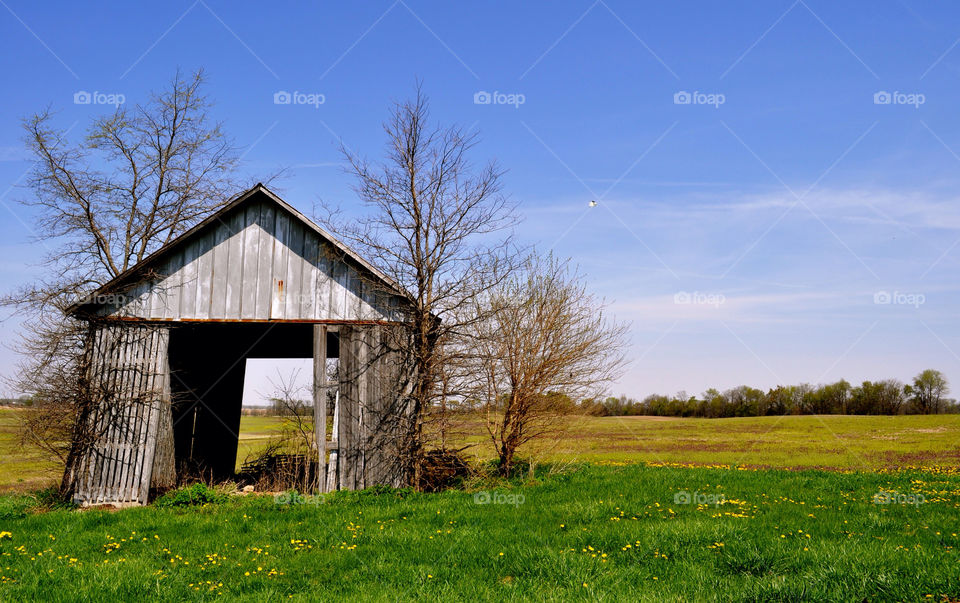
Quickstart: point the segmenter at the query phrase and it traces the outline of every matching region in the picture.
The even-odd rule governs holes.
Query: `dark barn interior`
[[[313,358],[313,325],[308,323],[183,323],[170,330],[169,352],[176,466],[178,475],[190,474],[218,480],[230,479],[234,473],[238,446],[245,365],[248,358]],[[337,333],[328,330],[326,358],[336,358],[338,349]]]

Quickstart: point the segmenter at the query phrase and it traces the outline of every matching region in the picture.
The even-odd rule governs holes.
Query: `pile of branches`
[[[252,485],[256,490],[271,492],[294,490],[302,492],[312,491],[316,487],[319,463],[305,454],[300,454],[283,452],[281,446],[276,443],[269,446],[257,456],[243,463],[237,480],[241,486]]]
[[[464,480],[473,474],[469,461],[462,453],[463,449],[455,450],[435,449],[426,451],[423,455],[420,467],[418,489],[424,492],[436,492],[459,486]]]

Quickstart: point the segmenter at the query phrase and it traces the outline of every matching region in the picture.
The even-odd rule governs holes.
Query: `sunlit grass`
[[[285,497],[295,504],[277,504],[272,496],[236,497],[226,504],[184,509],[137,508],[118,511],[56,511],[34,514],[27,499],[0,496],[0,600],[57,600],[203,599],[221,596],[254,600],[291,597],[295,600],[463,600],[801,600],[938,600],[960,597],[960,511],[960,479],[954,470],[937,473],[899,472],[887,474],[629,466],[581,467],[567,474],[542,477],[533,485],[437,494],[346,492],[324,499]],[[876,494],[885,493],[908,503],[876,504]]]

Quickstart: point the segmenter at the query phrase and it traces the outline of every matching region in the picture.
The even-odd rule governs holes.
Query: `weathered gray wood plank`
[[[326,370],[327,344],[327,327],[323,325],[314,325],[313,332],[313,379],[314,441],[316,446],[318,466],[317,471],[318,491],[322,493],[327,491],[326,476],[326,454],[327,396],[328,386]]]
[[[243,289],[243,266],[245,215],[243,211],[239,210],[225,217],[226,226],[230,233],[227,239],[228,253],[228,268],[214,280],[213,286],[217,285],[223,277],[222,285],[225,289],[225,308],[224,319],[240,319]]]
[[[271,312],[272,290],[275,284],[273,275],[274,255],[282,245],[278,244],[277,234],[277,212],[274,206],[267,204],[261,204],[260,216],[259,220],[258,267],[256,280],[249,281],[256,291],[256,308],[254,318],[269,317]]]
[[[245,224],[243,232],[243,255],[241,280],[238,284],[241,292],[241,318],[248,319],[253,319],[257,317],[257,287],[259,272],[259,260],[262,230],[257,223],[260,213],[261,203],[253,203],[246,209]]]

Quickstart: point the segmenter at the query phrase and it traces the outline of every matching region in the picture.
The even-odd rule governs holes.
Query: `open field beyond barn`
[[[905,466],[960,465],[960,415],[856,416],[815,416],[756,417],[721,419],[699,419],[637,416],[631,417],[589,417],[561,418],[567,427],[558,438],[533,443],[524,451],[526,456],[538,462],[580,462],[720,464],[749,467],[796,468],[818,468],[852,470],[890,469]],[[281,431],[281,419],[276,417],[246,416],[242,418],[238,464],[264,447],[269,440]],[[464,421],[456,426],[449,445],[456,447],[472,444],[465,452],[481,460],[493,459],[493,449],[480,421]]]
[[[555,441],[540,443],[528,449],[527,455],[539,462],[682,463],[704,465],[724,464],[747,467],[798,468],[821,468],[868,471],[909,466],[960,466],[960,415],[860,416],[836,416],[830,415],[716,419],[684,419],[653,417],[586,417],[571,419],[564,435]],[[31,489],[56,482],[61,469],[38,452],[19,444],[16,410],[0,409],[0,491]],[[271,416],[243,416],[241,424],[237,468],[246,458],[252,458],[282,431],[282,419]],[[479,422],[462,424],[454,445],[475,444],[465,452],[485,461],[494,454]]]
[[[31,498],[10,495],[0,498],[0,600],[202,600],[218,598],[316,600],[564,600],[939,601],[960,599],[960,477],[954,472],[855,473],[632,466],[572,467],[567,473],[542,476],[531,485],[421,494],[390,490],[339,493],[323,499],[289,495],[235,495],[226,502],[201,507],[31,512]]]

